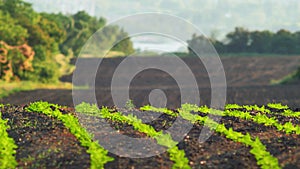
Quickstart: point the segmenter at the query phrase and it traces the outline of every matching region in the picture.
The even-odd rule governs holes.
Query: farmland
[[[294,108],[298,108],[300,104],[300,100],[299,83],[287,85],[271,85],[272,81],[281,79],[297,70],[300,63],[300,56],[288,56],[286,57],[241,57],[233,58],[227,57],[221,59],[223,64],[227,83],[227,94],[226,103],[247,104],[253,104],[264,105],[270,102],[279,102]],[[130,88],[130,96],[136,106],[140,107],[149,103],[148,96],[151,90],[156,89],[164,89],[168,101],[167,108],[176,108],[180,107],[180,92],[178,86],[172,77],[166,73],[158,70],[151,69],[140,72],[132,80]],[[74,107],[72,97],[72,90],[36,90],[32,91],[20,92],[0,100],[1,103],[7,103],[21,105],[30,102],[42,100],[66,106]],[[111,59],[104,59],[99,67],[95,82],[98,105],[103,106],[114,106],[110,87],[114,71],[124,58],[115,58]],[[205,68],[199,59],[193,58],[182,58],[194,74],[200,91],[200,101],[201,105],[210,105],[211,94],[210,87],[210,82]],[[81,97],[86,97],[88,91],[84,89],[78,89],[77,94]],[[67,82],[72,82],[72,75],[61,78]],[[89,73],[85,74],[79,74],[79,78],[90,78]],[[90,86],[93,81],[91,81],[86,84],[86,82],[76,85]],[[117,90],[122,91],[126,85],[120,86]],[[94,59],[85,59],[87,66],[90,61]],[[150,58],[136,58],[143,60]],[[180,75],[180,67],[178,72]],[[126,77],[125,73],[123,76]]]
[[[202,0],[198,3],[175,0],[171,2],[142,0],[136,3],[126,1],[109,3],[97,0],[87,1],[42,2],[42,7],[38,2],[26,0],[0,0],[0,169],[70,168],[97,169],[149,169],[156,168],[167,169],[234,168],[291,169],[300,168],[300,46],[300,25],[298,20],[300,4],[296,2],[273,3],[259,2],[225,2],[213,1],[206,3]],[[140,9],[137,14],[131,9]]]
[[[300,132],[299,123],[300,112],[296,112],[281,104],[269,104],[263,107],[231,104],[226,106],[224,111],[211,109],[205,106],[200,107],[184,103],[181,108],[174,110],[163,109],[150,106],[144,106],[139,109],[145,112],[160,113],[160,117],[153,121],[145,123],[137,118],[136,109],[124,109],[121,113],[113,108],[103,107],[99,110],[96,106],[84,103],[76,107],[76,113],[71,109],[44,102],[37,102],[21,107],[5,105],[0,106],[4,123],[1,124],[8,126],[7,137],[1,138],[3,143],[5,138],[9,141],[12,154],[12,159],[1,159],[2,167],[18,165],[27,168],[61,167],[100,168],[196,168],[234,168],[238,167],[249,168],[299,168],[299,136]],[[105,133],[98,128],[103,120],[120,133],[134,138],[147,138],[168,149],[164,153],[146,158],[136,158],[120,157],[108,152],[97,142],[93,142],[90,133],[96,138],[101,137],[106,140],[113,136],[110,132]],[[172,139],[177,133],[166,134],[165,130],[171,127],[177,118],[184,118],[183,123],[189,122],[193,125],[192,129],[187,133],[181,141],[177,142]],[[199,134],[204,128],[215,131],[205,142],[199,142]],[[109,142],[106,144],[115,144],[118,148],[122,148],[122,142]],[[222,117],[220,124],[214,121],[214,116]],[[14,141],[8,140],[11,136]]]
[[[114,69],[120,64],[123,58],[104,59],[98,71],[96,83],[96,91],[98,106],[85,103],[73,107],[72,90],[51,90],[47,89],[21,92],[2,99],[0,108],[1,116],[0,125],[4,126],[2,142],[7,154],[5,158],[1,157],[1,166],[13,168],[17,166],[21,168],[68,168],[72,167],[87,168],[300,168],[299,141],[300,130],[299,126],[300,104],[299,82],[288,85],[272,85],[271,80],[279,80],[297,69],[300,63],[300,57],[292,56],[275,58],[265,57],[241,57],[232,62],[232,58],[222,58],[228,86],[226,105],[222,110],[209,109],[210,99],[210,94],[208,75],[201,63],[194,58],[184,58],[185,63],[189,66],[195,75],[199,88],[201,100],[201,106],[180,103],[180,92],[173,79],[164,72],[156,70],[144,71],[133,79],[130,88],[130,96],[134,102],[119,110],[114,106],[109,86]],[[126,147],[132,144],[114,140],[118,133],[133,138],[147,138],[151,144],[145,145],[144,149],[155,155],[143,158],[132,158],[128,157],[135,150],[128,151]],[[167,108],[156,108],[148,105],[150,100],[146,97],[150,91],[161,87],[167,95]],[[202,130],[213,131],[211,136],[204,142],[200,142],[199,138]],[[176,140],[176,136],[180,135],[182,131],[180,127],[188,124],[192,126],[180,140]],[[140,113],[158,114],[152,117],[152,121],[144,121]],[[162,153],[157,155],[151,148],[152,144],[158,144]],[[109,151],[109,147],[115,147],[122,153],[122,157]],[[78,89],[80,97],[87,97],[86,89]],[[106,123],[115,133],[103,130]],[[167,132],[175,123],[177,127],[171,133]],[[67,76],[61,79],[67,81],[71,81],[71,76]],[[119,86],[118,90],[122,91],[124,86]],[[39,102],[40,99],[49,102]],[[88,76],[88,74],[83,74],[79,76]]]

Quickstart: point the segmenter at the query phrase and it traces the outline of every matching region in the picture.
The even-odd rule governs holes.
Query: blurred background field
[[[183,1],[179,0],[150,2],[145,0],[139,2],[123,1],[116,1],[112,2],[100,0],[77,1],[4,0],[0,0],[0,92],[1,102],[16,104],[22,104],[41,99],[72,106],[72,87],[83,91],[90,88],[90,83],[72,85],[72,72],[76,69],[75,65],[76,59],[90,60],[97,55],[90,53],[80,53],[82,48],[91,36],[98,30],[103,28],[105,33],[101,35],[101,45],[91,46],[97,50],[97,54],[106,58],[98,71],[96,83],[96,92],[101,105],[113,105],[109,88],[113,72],[126,56],[136,56],[140,59],[146,59],[150,57],[166,57],[179,56],[192,70],[197,80],[202,99],[202,104],[209,104],[210,92],[208,75],[200,60],[195,55],[191,48],[196,48],[205,42],[211,43],[219,54],[226,74],[228,91],[227,102],[232,103],[237,102],[241,104],[247,103],[256,104],[265,104],[265,102],[282,102],[299,108],[300,92],[296,89],[299,85],[300,69],[299,59],[300,53],[300,24],[298,16],[300,15],[300,4],[297,0],[285,1],[237,1],[233,0],[221,1]],[[181,17],[201,28],[204,34],[187,37],[181,43],[165,37],[142,35],[134,37],[128,37],[128,32],[120,25],[108,25],[113,21],[125,15],[131,15],[144,12],[161,12]],[[159,71],[150,70],[139,73],[133,80],[130,89],[132,99],[138,106],[149,102],[147,94],[155,88],[163,88],[169,100],[167,104],[171,107],[178,106],[180,94],[171,76]],[[145,25],[145,23],[136,23],[136,27]],[[158,20],[153,26],[157,26],[160,24]],[[113,46],[110,50],[106,50],[108,46]],[[82,77],[88,77],[88,74],[83,74]],[[119,41],[116,45],[112,45]]]

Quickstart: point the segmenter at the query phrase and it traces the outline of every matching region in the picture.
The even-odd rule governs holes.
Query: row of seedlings
[[[170,159],[170,160],[174,162],[172,168],[179,169],[187,169],[191,168],[188,163],[189,163],[188,159],[185,157],[185,153],[184,150],[179,150],[177,146],[178,142],[174,141],[171,136],[170,134],[165,134],[161,131],[157,131],[151,126],[143,123],[141,119],[139,119],[134,115],[130,114],[126,116],[127,115],[124,115],[120,112],[114,112],[106,107],[102,107],[100,110],[96,105],[91,105],[87,103],[83,103],[77,106],[76,107],[76,111],[80,113],[83,113],[95,116],[102,118],[111,120],[117,122],[126,123],[133,126],[134,129],[140,132],[144,133],[149,137],[155,139],[159,145],[164,146],[168,148],[167,152],[169,153]]]
[[[38,102],[32,103],[25,109],[30,112],[42,113],[48,116],[56,118],[62,121],[66,128],[68,128],[71,133],[75,136],[83,147],[87,147],[88,148],[87,153],[89,153],[90,154],[91,166],[92,169],[103,169],[106,163],[115,160],[107,155],[108,151],[104,149],[101,145],[98,144],[98,142],[92,140],[92,136],[86,131],[86,129],[81,126],[77,118],[70,114],[62,114],[60,110],[58,110],[62,107],[55,104],[51,104],[47,102],[43,102],[42,101]]]
[[[15,157],[17,146],[14,141],[13,138],[9,137],[7,130],[9,129],[9,125],[7,125],[8,120],[6,120],[2,119],[2,114],[0,111],[0,168],[16,168],[18,164]],[[0,108],[4,106],[1,103]]]
[[[204,125],[208,127],[212,130],[214,130],[219,133],[225,135],[225,137],[232,140],[236,142],[239,142],[251,147],[250,153],[252,153],[255,157],[257,161],[257,164],[261,166],[261,168],[280,168],[278,161],[278,159],[274,157],[267,151],[265,146],[261,143],[260,139],[257,137],[253,140],[248,132],[246,135],[245,135],[239,132],[233,131],[233,129],[231,128],[227,129],[224,124],[219,124],[208,117],[207,116],[203,117],[198,115],[193,114],[190,112],[199,112],[199,107],[195,105],[188,104],[184,104],[178,111],[180,116],[194,124],[194,123],[198,123]],[[172,116],[176,116],[179,114],[177,114],[172,111],[165,108],[156,108],[148,105],[140,108],[142,109],[140,110],[158,112],[162,112],[168,114]],[[210,109],[208,107],[204,106],[200,108],[203,112],[210,113],[211,113],[215,115],[223,115],[222,111]]]
[[[270,110],[266,109],[264,106],[260,107],[256,106],[244,106],[232,105],[228,105],[225,107],[225,111],[220,114],[220,115],[224,116],[228,116],[235,117],[247,120],[250,120],[258,124],[262,124],[266,126],[274,126],[279,131],[283,131],[288,134],[293,133],[297,134],[298,136],[300,133],[300,127],[297,125],[295,125],[291,122],[290,121],[283,124],[280,124],[276,118],[274,117],[269,117],[265,114],[267,113],[271,113]],[[285,109],[287,110],[284,111],[289,113],[284,115],[289,117],[293,116],[298,113],[291,110]],[[204,113],[208,113],[210,111],[199,107],[199,111]],[[244,112],[236,109],[241,109],[239,108],[244,108],[248,111]],[[257,111],[255,114],[249,113],[254,110]],[[275,105],[280,105],[278,104],[277,104]]]

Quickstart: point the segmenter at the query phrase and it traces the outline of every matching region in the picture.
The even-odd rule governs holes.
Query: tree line
[[[225,39],[221,41],[216,39],[212,37],[210,38],[206,38],[202,35],[193,35],[192,39],[188,40],[189,52],[191,55],[194,52],[190,49],[197,47],[197,45],[201,45],[202,42],[209,40],[213,44],[215,48],[220,54],[233,53],[248,53],[271,54],[285,54],[289,55],[294,54],[300,54],[300,31],[295,32],[291,32],[287,30],[283,29],[276,32],[272,32],[268,30],[258,31],[259,30],[254,31],[250,31],[242,27],[236,27],[234,31],[227,34]]]
[[[93,17],[82,10],[72,15],[41,13],[34,11],[31,4],[20,0],[0,0],[0,79],[7,81],[16,80],[25,80],[45,82],[57,82],[59,78],[64,72],[57,71],[64,66],[68,65],[69,59],[78,56],[82,48],[91,35],[101,28],[105,27],[106,21],[104,18]],[[111,44],[123,40],[113,47],[110,51],[117,51],[125,55],[134,52],[132,43],[126,32],[117,26],[107,26],[103,34],[99,37],[104,44]],[[103,50],[103,53],[108,52]]]

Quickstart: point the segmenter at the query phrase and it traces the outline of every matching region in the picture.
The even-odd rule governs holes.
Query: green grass
[[[220,53],[220,55],[219,53],[220,57],[283,57],[283,56],[285,57],[298,56],[294,54],[295,55],[282,54],[266,53]]]
[[[5,82],[0,80],[0,99],[4,97],[6,97],[10,95],[21,91],[25,91],[39,89],[72,89],[72,84],[70,83],[65,83],[61,82],[56,84],[49,84],[34,82],[29,81],[11,82]]]
[[[280,79],[276,80],[271,80],[271,82],[269,82],[273,85],[284,84],[289,84],[300,80],[300,67],[298,67],[298,69],[292,73],[287,75],[284,77]]]
[[[219,56],[222,57],[226,58],[237,57],[280,57],[284,56],[285,57],[293,56],[297,56],[299,55],[291,54],[293,55],[285,54],[268,53],[249,53],[245,52],[243,53],[219,53]],[[181,57],[195,57],[186,52],[172,52],[170,53],[164,53],[160,55],[164,56],[168,56],[175,55]]]

